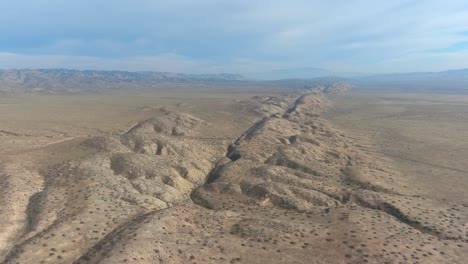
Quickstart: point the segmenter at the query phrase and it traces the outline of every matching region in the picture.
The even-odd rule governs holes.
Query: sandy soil
[[[99,96],[23,96],[0,99],[0,128],[1,195],[0,220],[5,224],[0,229],[0,258],[5,263],[387,263],[463,263],[467,256],[468,234],[467,165],[462,158],[467,154],[466,135],[468,100],[458,97],[433,97],[426,95],[372,94],[349,91],[346,84],[327,84],[294,91],[271,91],[235,93],[185,90],[151,94]]]

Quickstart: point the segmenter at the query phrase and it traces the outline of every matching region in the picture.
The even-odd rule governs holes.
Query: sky
[[[0,68],[61,68],[80,69],[177,72],[194,73],[228,73],[252,74],[274,70],[313,67],[323,68],[336,72],[361,72],[365,73],[438,71],[450,69],[468,68],[468,1],[446,0],[396,0],[328,1],[270,0],[174,0],[169,1],[149,0],[0,0]]]

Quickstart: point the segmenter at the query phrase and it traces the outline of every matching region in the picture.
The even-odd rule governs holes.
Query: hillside
[[[325,112],[333,105],[330,99],[350,88],[346,83],[313,86],[294,92],[273,95],[261,94],[242,100],[229,99],[207,107],[206,101],[184,106],[179,103],[172,107],[147,107],[150,116],[131,126],[127,130],[74,139],[27,151],[9,152],[0,169],[3,204],[0,219],[5,225],[1,228],[0,253],[4,263],[88,263],[405,263],[462,263],[466,256],[466,203],[440,199],[426,194],[424,189],[414,188],[414,184],[390,160],[374,153],[372,145],[337,128],[325,118]],[[18,138],[9,132],[3,137]]]

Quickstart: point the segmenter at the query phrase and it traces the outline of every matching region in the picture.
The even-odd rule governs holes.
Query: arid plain
[[[360,90],[345,83],[320,82],[299,88],[212,88],[201,88],[186,84],[177,88],[131,93],[85,94],[5,94],[0,99],[0,262],[5,263],[465,263],[468,255],[468,96],[439,94]]]

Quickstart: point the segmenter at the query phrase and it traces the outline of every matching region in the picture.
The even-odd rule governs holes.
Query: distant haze
[[[468,69],[453,70],[440,72],[421,72],[398,74],[377,74],[357,75],[336,73],[320,69],[309,68],[289,70],[278,70],[264,73],[253,78],[237,74],[190,74],[163,72],[142,71],[138,72],[120,71],[104,71],[86,70],[82,71],[66,69],[20,69],[0,70],[0,94],[11,93],[71,93],[94,92],[152,90],[188,84],[206,87],[229,87],[233,89],[238,89],[243,86],[248,87],[255,86],[257,90],[261,87],[303,88],[323,81],[348,82],[361,89],[385,89],[413,91],[426,91],[448,93],[468,93]]]

